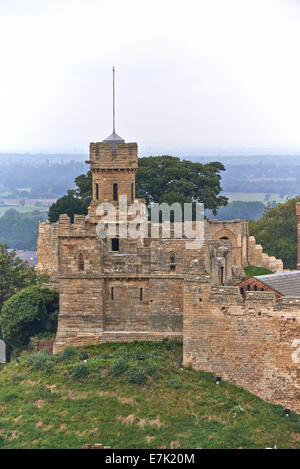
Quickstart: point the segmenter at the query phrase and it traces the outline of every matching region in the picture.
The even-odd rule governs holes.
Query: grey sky
[[[300,33],[300,1],[293,0],[120,0],[0,0],[0,151],[87,151],[90,141],[103,140],[111,131],[111,69],[114,62],[116,67],[117,97],[117,132],[128,141],[137,141],[144,151],[183,151],[187,154],[203,147],[300,147],[300,66],[299,55]]]

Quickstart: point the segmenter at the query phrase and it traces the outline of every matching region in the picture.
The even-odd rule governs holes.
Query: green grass
[[[273,272],[263,267],[253,266],[252,265],[245,267],[244,270],[247,276],[249,277],[263,275],[272,274]]]
[[[176,342],[166,341],[160,343],[105,344],[77,349],[68,348],[64,353],[53,357],[40,354],[36,357],[23,354],[20,358],[20,363],[12,362],[3,366],[0,372],[0,448],[79,448],[85,444],[101,443],[112,448],[212,448],[263,448],[272,446],[276,443],[279,448],[300,448],[300,416],[293,414],[290,418],[286,418],[282,407],[269,404],[236,386],[223,382],[217,386],[213,375],[181,367],[182,345]],[[84,351],[89,355],[86,363],[81,359]]]

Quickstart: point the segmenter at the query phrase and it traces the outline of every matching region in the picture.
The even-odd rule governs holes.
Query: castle
[[[247,221],[236,220],[228,221],[204,220],[204,236],[199,247],[189,245],[186,237],[177,238],[173,233],[168,237],[159,236],[134,239],[122,238],[119,231],[113,238],[98,238],[97,225],[100,218],[96,209],[101,203],[110,202],[118,213],[120,195],[126,195],[128,204],[135,201],[135,176],[138,166],[138,151],[136,143],[127,143],[115,133],[99,143],[91,143],[89,164],[92,174],[92,199],[87,216],[76,215],[72,224],[67,215],[61,215],[57,223],[39,223],[37,272],[50,275],[50,285],[60,292],[60,311],[54,353],[60,352],[67,345],[95,344],[107,341],[159,340],[167,337],[184,339],[184,365],[212,372],[257,394],[265,399],[299,411],[300,345],[300,298],[283,298],[276,302],[273,292],[248,291],[244,299],[236,285],[243,276],[243,267],[249,265],[264,266],[275,272],[283,272],[282,262],[263,253],[262,249],[248,233]]]

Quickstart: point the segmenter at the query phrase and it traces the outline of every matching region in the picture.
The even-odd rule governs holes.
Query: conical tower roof
[[[121,143],[125,143],[125,140],[117,134],[114,132],[102,141],[104,142],[102,143],[108,143],[112,144],[114,143],[116,144]]]

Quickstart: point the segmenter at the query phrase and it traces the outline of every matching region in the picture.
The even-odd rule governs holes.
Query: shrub
[[[119,358],[115,359],[112,365],[112,375],[116,377],[116,376],[120,376],[122,374],[127,370],[128,366],[126,360],[123,358]]]
[[[9,298],[4,304],[1,311],[0,320],[0,326],[4,341],[12,344],[14,349],[18,348],[20,350],[29,343],[29,338],[44,333],[55,333],[57,328],[58,306],[58,293],[45,288],[41,288],[38,286],[31,286],[23,289]]]
[[[77,351],[75,347],[70,345],[71,346],[66,346],[63,351],[60,355],[59,358],[62,360],[68,361],[73,359],[77,354]]]
[[[156,372],[158,368],[158,364],[153,360],[148,360],[145,366],[145,370],[147,374],[147,375],[152,376]]]
[[[88,376],[89,372],[88,367],[86,363],[79,363],[73,367],[72,372],[72,378],[76,380],[80,380]]]
[[[40,351],[32,354],[27,357],[27,361],[31,368],[38,370],[41,370],[47,373],[50,373],[53,369],[52,359],[50,355],[45,351]]]
[[[12,376],[11,379],[13,383],[18,383],[24,380],[25,378],[25,376],[21,374],[16,374]]]
[[[133,383],[141,385],[142,384],[145,382],[147,377],[146,372],[141,366],[134,366],[128,370],[128,380]]]
[[[30,337],[44,330],[46,317],[46,309],[43,295],[39,287],[33,286],[24,289],[14,295],[4,303],[1,312],[0,321],[0,325],[4,341],[13,343],[15,345],[27,344]]]
[[[124,347],[119,347],[114,354],[114,357],[117,359],[122,358],[124,360],[128,360],[130,358],[130,354],[126,348]]]

